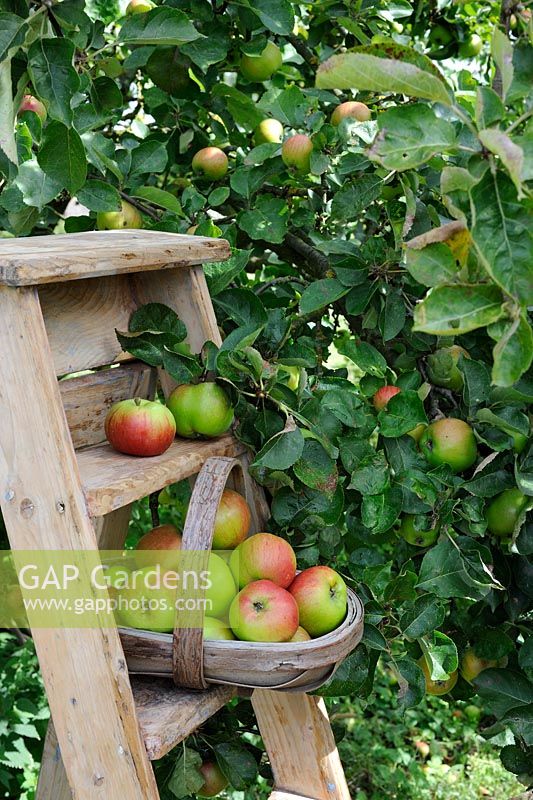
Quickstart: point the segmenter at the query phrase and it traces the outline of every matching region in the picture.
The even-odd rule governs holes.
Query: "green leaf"
[[[0,61],[6,59],[12,51],[16,50],[24,41],[27,25],[27,21],[16,14],[7,12],[0,12]]]
[[[59,194],[63,187],[62,183],[43,172],[36,159],[33,158],[20,165],[15,183],[21,191],[26,205],[41,208],[51,201]]]
[[[77,194],[77,198],[80,203],[95,212],[118,211],[121,207],[121,199],[119,193],[115,187],[100,180],[86,180],[86,182]]]
[[[478,693],[483,699],[487,712],[499,717],[506,713],[509,709],[533,703],[533,685],[524,675],[509,669],[496,669],[490,668],[479,674],[474,681]]]
[[[491,54],[496,64],[500,71],[502,82],[503,98],[505,98],[513,80],[513,47],[506,34],[499,29],[495,25],[491,45]]]
[[[258,771],[257,763],[252,754],[243,746],[237,742],[222,742],[214,745],[213,749],[215,753],[218,765],[235,790],[243,790],[255,782]]]
[[[531,305],[533,301],[533,283],[531,279],[531,265],[533,261],[533,226],[531,226],[531,215],[526,205],[518,202],[516,188],[508,177],[500,173],[495,176],[488,169],[485,176],[471,191],[473,211],[472,239],[481,262],[488,273],[499,286],[523,305]]]
[[[241,288],[236,289],[228,289],[218,294],[216,298],[216,307],[225,313],[228,318],[232,320],[239,326],[246,326],[253,325],[259,328],[265,325],[268,319],[266,311],[260,298],[253,292],[249,289]]]
[[[490,390],[490,374],[486,365],[480,361],[476,361],[472,359],[462,358],[460,362],[460,368],[462,372],[464,381],[463,395],[464,401],[468,407],[472,407],[480,404],[486,401],[489,396]]]
[[[201,38],[201,34],[196,30],[186,15],[182,11],[169,7],[158,7],[146,13],[129,16],[125,21],[118,34],[118,41],[132,45],[180,45]]]
[[[206,275],[209,290],[212,297],[216,296],[228,286],[233,280],[238,275],[244,270],[249,260],[251,254],[251,250],[233,250],[229,259],[223,262],[212,262],[204,264],[204,271]]]
[[[318,441],[313,438],[306,438],[302,454],[300,458],[294,463],[293,468],[294,473],[301,482],[310,488],[322,491],[328,493],[332,493],[336,488],[338,476],[337,468],[334,459],[330,457],[322,445]]]
[[[368,450],[361,449],[361,457],[356,466],[352,464],[352,473],[349,488],[354,489],[365,495],[377,495],[382,493],[389,487],[389,471],[388,464],[382,452],[377,452],[368,444]],[[342,449],[342,441],[341,444],[341,457],[344,456],[343,461],[347,458],[348,452],[346,448]],[[353,460],[355,453],[355,448],[352,442],[352,446],[349,450],[350,459]],[[364,445],[365,441],[360,444]]]
[[[54,120],[45,129],[43,145],[37,156],[39,164],[45,173],[53,180],[73,194],[85,183],[87,164],[84,146],[78,133],[73,129],[67,127],[60,122]]]
[[[374,45],[355,48],[351,51],[330,57],[327,61],[321,64],[317,72],[316,85],[324,89],[359,89],[377,92],[389,92],[432,100],[447,105],[451,105],[451,94],[444,80],[431,61],[413,50],[391,42],[384,45]]]
[[[449,286],[442,286],[431,289],[425,299],[417,304],[414,311],[414,321],[413,330],[443,336],[453,336],[465,333],[478,328],[489,325],[499,319],[502,315],[502,307],[503,299],[500,291],[495,286],[486,284],[468,285],[457,284]]]
[[[327,278],[315,281],[305,288],[300,301],[300,312],[303,314],[308,314],[330,305],[345,295],[350,291],[350,287],[344,286],[339,280],[332,278]]]
[[[488,588],[478,586],[470,577],[466,570],[459,548],[446,539],[433,546],[425,555],[420,568],[418,590],[432,593],[442,598],[463,597],[463,598],[480,599],[488,593]]]
[[[338,697],[356,693],[367,678],[369,664],[368,653],[365,647],[361,645],[343,661],[333,675],[318,691],[319,695],[325,697]]]
[[[175,764],[167,785],[168,790],[179,800],[183,798],[189,797],[191,793],[197,793],[204,783],[204,779],[199,771],[202,761],[201,756],[194,750],[188,747],[183,746],[179,748]]]
[[[373,375],[379,377],[384,377],[387,369],[387,362],[381,353],[369,343],[352,339],[348,339],[337,345],[338,352],[347,357],[357,365],[364,373]]]
[[[292,6],[289,0],[254,0],[250,3],[250,7],[253,11],[260,19],[264,26],[276,34],[284,36],[291,34],[294,26],[294,14]]]
[[[164,143],[153,140],[143,142],[131,152],[131,166],[129,172],[129,178],[134,179],[139,176],[149,173],[162,173],[167,166],[168,154]]]
[[[394,486],[385,490],[382,494],[374,495],[367,495],[363,496],[361,511],[361,518],[364,526],[370,529],[375,533],[381,533],[390,530],[398,518],[402,510],[403,500],[403,493],[399,487]]]
[[[209,36],[184,45],[180,48],[182,53],[190,58],[201,70],[206,71],[208,67],[225,59],[230,47],[231,41],[226,31],[222,30],[213,29],[209,31]]]
[[[148,303],[137,309],[131,316],[128,329],[132,333],[149,332],[170,334],[173,338],[175,342],[181,342],[187,337],[187,329],[174,310],[164,304],[158,303]]]
[[[522,187],[522,175],[524,164],[524,152],[522,148],[514,143],[504,132],[494,128],[479,131],[478,136],[483,145],[494,154],[498,156],[508,172],[518,192],[518,199],[522,199],[524,195]]]
[[[137,188],[132,189],[130,193],[134,197],[146,200],[150,203],[173,212],[179,215],[182,213],[181,205],[178,199],[168,191],[151,186],[142,186]]]
[[[443,283],[452,282],[457,276],[459,268],[450,247],[441,242],[434,242],[421,249],[406,247],[406,268],[416,281],[427,287],[434,287]]]
[[[386,169],[402,171],[414,168],[430,160],[435,154],[439,154],[453,148],[455,141],[455,132],[452,124],[436,116],[428,106],[419,103],[411,106],[391,107],[378,116],[379,131],[371,147],[367,152],[371,159],[378,162]]]
[[[401,707],[408,708],[418,705],[425,696],[426,690],[426,684],[424,674],[419,665],[411,659],[406,658],[396,660],[395,664],[398,676],[399,690],[399,703]]]
[[[475,111],[476,117],[476,122],[479,130],[487,128],[502,119],[505,113],[505,107],[500,97],[494,90],[487,86],[479,86],[476,95],[476,107]]]
[[[288,207],[284,200],[270,195],[263,195],[258,197],[255,206],[252,210],[241,212],[237,218],[238,225],[253,240],[263,239],[268,242],[281,243],[287,231],[288,219]]]
[[[533,754],[531,750],[525,751],[520,745],[507,745],[500,751],[500,757],[503,764],[506,769],[520,777],[521,781],[530,785],[532,778],[532,774],[531,763]]]
[[[453,640],[445,634],[437,630],[433,630],[430,635],[423,636],[420,642],[429,672],[431,679],[436,681],[447,680],[450,676],[458,667],[458,657],[457,648]]]
[[[296,427],[293,431],[284,431],[272,437],[259,452],[254,459],[252,466],[256,468],[261,467],[272,469],[284,470],[289,468],[301,458],[304,448],[305,441],[300,429]]]
[[[492,373],[492,383],[497,386],[508,387],[513,385],[529,368],[533,360],[533,331],[526,317],[522,316],[507,325],[501,337],[496,344],[493,350],[494,363]]]
[[[427,423],[427,418],[422,401],[416,391],[412,390],[403,390],[389,399],[386,408],[379,412],[380,433],[385,437],[396,438],[409,432],[420,423]]]
[[[336,525],[343,511],[344,505],[344,498],[342,489],[339,484],[334,494],[330,495],[323,492],[314,490],[308,487],[301,487],[297,492],[285,486],[275,494],[271,507],[273,519],[281,526],[305,526],[314,525],[315,529],[321,529],[326,525]]]
[[[380,196],[383,183],[381,178],[377,175],[369,175],[363,174],[353,183],[347,183],[338,191],[334,194],[331,206],[331,213],[333,218],[343,221],[347,221],[356,219],[362,211],[368,208],[372,202]]]
[[[51,118],[59,121],[68,127],[72,124],[73,114],[71,106],[71,100],[80,87],[80,78],[73,66],[73,62],[75,50],[74,43],[65,38],[38,38],[33,43],[28,52],[28,69],[39,98],[44,102]]]

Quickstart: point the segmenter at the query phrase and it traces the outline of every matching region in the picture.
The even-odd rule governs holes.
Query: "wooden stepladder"
[[[167,485],[196,474],[210,456],[246,457],[242,445],[229,435],[208,441],[177,441],[159,458],[139,459],[114,453],[104,440],[103,420],[111,403],[132,396],[152,397],[158,376],[153,369],[120,352],[114,330],[126,330],[131,313],[146,302],[161,302],[173,308],[187,326],[191,348],[197,353],[206,339],[221,342],[201,263],[227,259],[230,247],[222,240],[155,232],[118,231],[6,240],[0,244],[0,443],[0,502],[12,550],[88,550],[122,548],[125,539],[132,502]],[[150,761],[162,757],[232,698],[236,690],[220,686],[201,693],[182,690],[161,679],[129,676],[117,629],[36,629],[33,634],[53,718],[47,734],[37,800],[156,800],[159,796]],[[255,690],[251,698],[275,777],[273,800],[349,800],[350,796],[323,701],[306,695]],[[173,389],[168,374],[158,375],[165,393]],[[85,374],[58,381],[61,376],[80,372]],[[254,512],[261,519],[261,498]],[[113,369],[96,369],[118,363]]]

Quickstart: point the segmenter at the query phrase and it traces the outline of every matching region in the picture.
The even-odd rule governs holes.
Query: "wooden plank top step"
[[[203,440],[176,439],[168,450],[160,456],[142,458],[122,454],[115,451],[106,443],[79,450],[76,454],[89,514],[94,517],[105,515],[170,484],[194,475],[199,471],[206,459],[215,456],[227,456],[234,457],[243,453],[246,448],[231,435],[226,435],[215,439]]]
[[[87,278],[189,266],[214,261],[223,261],[230,256],[230,247],[227,240],[154,231],[130,230],[102,231],[6,239],[0,241],[0,285],[21,286],[62,282]]]
[[[192,733],[236,695],[236,687],[224,686],[213,687],[201,693],[190,690],[179,689],[169,680],[144,676],[130,676],[141,734],[144,740],[148,755],[151,760],[156,760],[162,757]]]

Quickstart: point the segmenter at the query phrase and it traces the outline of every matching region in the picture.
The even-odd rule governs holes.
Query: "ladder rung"
[[[89,514],[94,517],[105,515],[170,484],[191,476],[197,473],[208,458],[215,456],[227,456],[234,457],[244,452],[245,447],[229,434],[215,439],[204,441],[177,439],[165,453],[158,457],[139,458],[118,453],[106,443],[77,451],[78,463]]]
[[[43,246],[43,237],[2,240],[2,261],[0,265],[0,283],[13,286],[34,285],[62,282],[80,279],[154,270],[166,267],[181,267],[227,259],[231,253],[228,242],[222,239],[149,231],[130,230],[122,231],[117,230],[49,236]]]
[[[155,760],[161,758],[175,746],[182,741],[227,703],[236,693],[235,687],[219,686],[211,688],[204,692],[197,692],[178,689],[168,680],[151,677],[130,675],[139,724],[149,758]]]

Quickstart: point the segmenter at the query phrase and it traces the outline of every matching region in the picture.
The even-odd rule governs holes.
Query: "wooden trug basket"
[[[198,690],[207,688],[208,684],[223,684],[249,688],[266,688],[287,691],[310,691],[316,689],[329,679],[340,664],[359,642],[363,632],[363,606],[358,597],[348,588],[348,611],[345,619],[339,627],[330,633],[311,641],[287,643],[263,643],[221,640],[203,640],[203,628],[175,628],[173,635],[120,627],[119,631],[130,672],[158,676],[172,676],[177,685]],[[198,570],[206,569],[213,536],[215,518],[220,500],[230,473],[235,470],[239,488],[251,506],[253,485],[238,459],[215,457],[207,460],[198,474],[191,498],[183,531],[182,550],[205,551],[205,564],[198,564]]]

